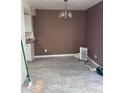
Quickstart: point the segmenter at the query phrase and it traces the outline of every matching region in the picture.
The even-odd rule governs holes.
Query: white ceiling
[[[45,9],[54,10],[63,9],[64,7],[64,0],[30,0],[32,7],[36,9]],[[100,2],[101,1],[103,0],[68,0],[68,9],[73,10],[85,10]]]

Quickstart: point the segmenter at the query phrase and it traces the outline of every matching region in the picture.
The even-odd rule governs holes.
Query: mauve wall
[[[90,8],[86,11],[86,45],[88,48],[88,53],[89,57],[96,61],[98,64],[103,65],[103,2],[100,2],[100,3]],[[97,54],[97,59],[95,59],[95,54]]]
[[[37,16],[33,17],[34,31],[35,39],[36,37],[38,41],[35,42],[35,55],[50,54],[63,54],[78,53],[79,51],[79,47],[85,45],[85,12],[83,11],[72,11],[73,17],[72,19],[62,19],[58,18],[58,12],[60,11],[48,10],[38,10],[36,11],[36,15]],[[49,50],[48,51],[46,54],[44,51],[45,48]]]

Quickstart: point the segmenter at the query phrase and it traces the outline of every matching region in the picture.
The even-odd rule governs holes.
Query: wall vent
[[[88,61],[87,60],[87,56],[88,52],[87,54],[88,50],[89,49],[82,47],[80,47],[80,60]]]

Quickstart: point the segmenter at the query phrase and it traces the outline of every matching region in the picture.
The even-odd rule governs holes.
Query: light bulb
[[[64,17],[64,12],[62,10],[61,16]]]
[[[71,18],[72,18],[72,14],[69,10],[68,17]]]

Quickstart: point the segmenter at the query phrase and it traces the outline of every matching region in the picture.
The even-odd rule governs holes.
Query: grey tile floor
[[[30,63],[28,63],[29,70],[31,77],[32,82],[34,82],[38,80],[44,80],[45,84],[45,89],[44,93],[103,93],[103,77],[99,75],[95,72],[91,72],[86,66],[83,61],[80,61],[74,57],[58,57],[54,58],[45,58],[35,59],[34,62]],[[23,86],[22,87],[22,93],[32,93],[28,91],[25,85]]]

